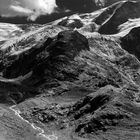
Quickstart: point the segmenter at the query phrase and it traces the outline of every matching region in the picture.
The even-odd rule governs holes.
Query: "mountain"
[[[119,31],[118,28],[120,25],[128,21],[128,19],[132,19],[139,18],[140,16],[138,11],[140,10],[140,2],[132,1],[125,1],[127,2],[123,2],[117,6],[115,10],[113,10],[112,14],[110,14],[109,18],[104,22],[99,30],[100,33],[105,34],[114,34],[118,32]]]
[[[61,18],[46,24],[19,24],[1,23],[0,28],[1,32],[0,37],[1,41],[0,48],[0,134],[0,140],[42,140],[46,139],[53,140],[117,140],[140,140],[140,88],[140,57],[139,52],[140,40],[140,27],[139,2],[129,1],[121,1],[93,12],[79,14],[75,14]]]
[[[128,51],[129,53],[135,55],[140,61],[140,55],[139,54],[140,50],[139,45],[140,41],[139,40],[140,35],[139,30],[140,32],[140,27],[136,27],[134,28],[125,36],[121,38],[121,44],[122,48]]]

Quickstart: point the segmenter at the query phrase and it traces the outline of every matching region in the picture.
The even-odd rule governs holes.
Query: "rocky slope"
[[[42,25],[32,25],[28,26],[18,25],[19,28],[23,30],[20,36],[8,37],[0,46],[0,101],[1,105],[0,116],[0,127],[2,130],[0,133],[1,140],[30,140],[34,139],[41,140],[45,139],[37,136],[37,132],[30,127],[27,121],[43,129],[46,134],[54,134],[60,140],[91,140],[95,139],[100,140],[116,140],[120,139],[129,140],[140,140],[140,90],[140,74],[139,37],[139,4],[134,2],[125,2],[123,1],[95,12],[72,16],[63,18],[48,24]],[[19,117],[7,107],[15,105],[21,112]],[[135,11],[132,15],[125,12],[130,8]],[[101,34],[101,29],[106,35]],[[130,18],[137,18],[137,19],[127,20]],[[121,16],[123,11],[124,17]],[[28,121],[21,120],[23,118]],[[54,138],[49,139],[53,140]]]

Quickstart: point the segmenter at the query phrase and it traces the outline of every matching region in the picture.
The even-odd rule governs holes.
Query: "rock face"
[[[17,78],[13,80],[13,84],[14,83],[18,82],[20,86],[21,85],[28,86],[29,84],[32,88],[33,92],[35,92],[34,88],[38,85],[39,86],[46,83],[47,84],[51,84],[51,81],[54,81],[58,79],[64,79],[71,78],[72,73],[75,74],[69,70],[68,70],[70,66],[70,62],[73,61],[76,56],[80,54],[80,52],[84,51],[89,50],[88,40],[82,35],[76,31],[68,30],[66,31],[61,32],[54,38],[48,38],[44,43],[39,46],[30,49],[24,52],[20,53],[15,56],[9,56],[2,60],[1,64],[2,67],[1,72],[3,76],[4,77],[10,79]],[[6,79],[5,79],[1,82],[6,81]],[[21,79],[20,76],[24,76]],[[58,82],[54,83],[58,85]],[[7,61],[6,63],[4,62]],[[36,92],[38,91],[37,89]]]
[[[58,24],[58,25],[72,28],[74,29],[75,28],[79,28],[83,27],[83,23],[78,19],[66,19],[64,20],[59,23]]]
[[[123,28],[129,17],[134,18],[139,17],[138,10],[139,4],[134,2],[125,2],[123,1],[101,10],[94,13],[88,13],[77,16],[72,16],[65,19],[61,19],[51,23],[41,26],[37,25],[27,26],[17,25],[25,31],[18,37],[17,36],[2,43],[0,47],[0,108],[6,108],[7,113],[3,117],[2,114],[3,110],[0,110],[0,126],[4,131],[0,132],[0,139],[4,137],[7,140],[16,139],[21,140],[25,139],[29,140],[35,139],[39,140],[42,139],[33,134],[38,132],[31,132],[31,136],[26,136],[28,129],[33,131],[25,121],[20,121],[18,115],[14,118],[10,116],[16,116],[6,107],[9,105],[18,104],[16,106],[21,112],[21,116],[33,124],[33,123],[43,129],[46,134],[51,133],[55,134],[59,140],[89,140],[93,139],[102,140],[106,139],[111,140],[121,139],[128,140],[140,140],[140,134],[139,132],[140,128],[140,87],[140,62],[139,47],[140,27],[135,27],[131,22],[131,28],[129,32],[119,36],[118,34],[112,35],[103,35],[98,32],[98,28],[106,33],[110,34],[120,32],[117,28],[118,26],[123,24]],[[24,132],[20,129],[24,128],[18,126],[21,124],[27,125],[27,130],[25,126]],[[132,10],[128,15],[126,12],[130,7]],[[69,22],[72,18],[74,24]],[[136,11],[132,14],[131,12]]]
[[[84,139],[82,138],[91,139],[103,139],[107,137],[109,140],[116,139],[120,139],[125,132],[126,135],[122,137],[125,139],[130,139],[134,138],[137,139],[140,137],[139,132],[139,97],[140,73],[139,75],[140,64],[135,57],[125,51],[124,42],[130,41],[137,41],[139,28],[134,29],[127,35],[128,37],[121,38],[121,43],[113,38],[97,34],[94,34],[90,36],[85,33],[82,34],[75,30],[70,30],[67,28],[56,26],[52,27],[42,27],[36,32],[26,37],[24,36],[19,39],[17,44],[22,44],[19,48],[13,52],[9,43],[5,44],[1,46],[1,74],[2,76],[0,80],[1,98],[1,102],[9,104],[9,103],[16,102],[21,110],[23,117],[31,122],[38,122],[45,125],[45,129],[51,131],[55,131],[59,139],[68,139],[72,140],[75,138]],[[39,35],[43,35],[44,32],[44,38],[39,40]],[[48,36],[48,28],[53,37]],[[23,49],[24,50],[19,52],[19,49]],[[15,43],[12,47],[16,47]]]
[[[72,140],[75,138],[84,139],[103,139],[107,137],[109,140],[116,139],[121,139],[124,133],[123,139],[137,139],[140,137],[139,132],[140,128],[138,124],[140,123],[139,116],[139,80],[140,76],[139,74],[140,64],[136,58],[121,48],[119,43],[109,37],[105,37],[101,35],[89,37],[87,39],[76,31],[67,31],[61,32],[53,39],[47,39],[51,41],[46,50],[49,54],[46,60],[41,63],[36,67],[34,67],[32,76],[28,79],[26,79],[26,83],[30,83],[33,84],[33,80],[44,79],[44,80],[35,85],[40,95],[38,98],[23,102],[19,107],[24,110],[22,114],[24,117],[32,122],[38,122],[45,124],[46,128],[57,133],[60,139],[68,139]],[[29,108],[26,110],[26,106]]]
[[[2,68],[3,74],[3,76],[6,78],[15,78],[21,75],[24,75],[30,72],[35,69],[39,68],[39,67],[43,66],[44,67],[43,71],[44,70],[46,65],[46,68],[51,68],[51,64],[53,67],[53,63],[59,63],[59,61],[61,66],[61,63],[65,63],[66,60],[69,61],[79,54],[82,50],[89,50],[88,42],[87,39],[76,31],[71,31],[67,30],[69,31],[64,31],[60,33],[59,33],[57,37],[53,39],[54,38],[49,38],[39,47],[38,45],[36,48],[32,48],[18,55],[11,61],[7,62],[8,64],[6,65],[8,66],[3,69]]]

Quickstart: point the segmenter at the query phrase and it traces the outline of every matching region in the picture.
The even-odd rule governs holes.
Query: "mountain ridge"
[[[2,39],[0,47],[0,123],[0,127],[3,131],[0,132],[0,139],[8,140],[15,139],[21,140],[25,139],[30,140],[43,140],[43,138],[36,137],[38,133],[29,125],[32,124],[44,131],[44,134],[49,135],[55,134],[58,140],[89,140],[93,139],[100,140],[114,140],[118,139],[131,140],[138,140],[140,137],[139,129],[140,130],[140,78],[139,46],[140,44],[139,39],[140,35],[139,33],[140,27],[139,2],[126,1],[122,1],[102,9],[92,12],[77,14],[58,19],[55,21],[41,25],[35,24],[1,24],[0,29],[10,34]],[[14,105],[20,113],[16,116],[14,112],[8,108]],[[13,32],[21,30],[20,33],[10,36]],[[19,115],[27,121],[20,121]],[[129,15],[126,11],[130,11]],[[2,29],[4,25],[6,29]],[[136,12],[131,14],[134,10]]]

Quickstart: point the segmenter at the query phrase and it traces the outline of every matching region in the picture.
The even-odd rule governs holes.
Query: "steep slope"
[[[56,137],[50,137],[50,140],[58,139],[56,140],[91,140],[95,139],[100,140],[114,140],[118,139],[129,140],[140,140],[140,112],[140,70],[139,39],[140,35],[139,18],[139,3],[123,1],[92,13],[78,14],[60,19],[45,25],[22,25],[0,24],[7,28],[2,31],[8,33],[4,40],[0,46],[0,127],[0,139],[5,140],[43,140],[47,138],[37,136],[42,132],[48,135],[55,135]],[[108,35],[103,35],[97,32],[104,28]],[[12,35],[14,31],[18,32],[18,28],[22,32]],[[127,14],[128,9],[131,8],[131,12]],[[13,104],[16,109],[13,111]],[[136,17],[138,19],[128,19]],[[114,35],[111,35],[113,30]]]
[[[107,137],[110,140],[121,139],[123,133],[123,139],[137,139],[140,137],[139,132],[140,127],[139,126],[140,121],[139,118],[139,94],[140,76],[139,72],[140,68],[140,63],[136,58],[122,49],[119,43],[113,37],[109,37],[97,34],[91,34],[90,36],[83,32],[83,35],[75,30],[70,30],[61,26],[53,26],[47,25],[29,33],[28,33],[12,41],[7,42],[1,46],[1,88],[0,86],[1,92],[2,102],[9,104],[16,103],[14,102],[20,103],[16,106],[21,110],[22,117],[32,123],[32,122],[44,129],[45,132],[54,132],[60,140],[87,139],[103,139]]]
[[[105,21],[102,25],[99,30],[99,33],[106,34],[115,34],[119,32],[119,31],[118,27],[122,24],[128,21],[128,19],[130,19],[139,18],[140,16],[139,12],[140,10],[140,2],[132,1],[125,1],[127,2],[123,2],[123,4],[116,9],[114,11],[112,15],[110,15],[109,19]]]
[[[31,76],[32,74],[32,70],[35,64],[35,62],[38,63],[41,61],[41,54],[39,55],[45,48],[45,41],[48,37],[53,36],[54,36],[59,32],[67,28],[61,27],[44,26],[42,27],[36,27],[36,31],[34,27],[27,28],[26,26],[27,32],[23,33],[20,37],[15,37],[10,40],[7,41],[1,45],[0,52],[0,57],[1,59],[0,64],[1,76],[2,76],[0,80],[1,82],[1,96],[2,102],[7,102],[5,101],[11,102],[11,97],[16,98],[17,103],[18,102],[25,99],[35,95],[38,94],[37,90],[32,87],[30,87],[30,88],[23,83],[24,84],[20,83],[25,80]],[[42,55],[42,57],[44,57],[42,61],[47,57]],[[4,79],[6,78],[10,78],[8,79]],[[3,78],[4,75],[5,78]],[[44,46],[43,44],[44,41]],[[6,89],[4,88],[7,87]]]
[[[121,38],[121,44],[122,48],[129,52],[129,53],[135,55],[140,61],[140,45],[139,47],[140,43],[140,39],[139,41],[140,35],[140,27],[136,27],[134,28],[125,36]]]
[[[73,31],[61,32],[52,43],[48,46],[50,54],[52,58],[43,63],[34,69],[39,69],[37,74],[46,76],[47,80],[38,84],[39,91],[43,94],[35,98],[28,100],[20,104],[19,107],[22,112],[22,116],[32,122],[39,122],[45,124],[44,129],[52,131],[58,136],[58,139],[71,140],[76,138],[80,140],[83,139],[103,139],[107,137],[109,140],[116,139],[137,139],[140,137],[139,132],[139,122],[140,124],[139,115],[139,83],[140,74],[139,76],[140,63],[135,57],[129,54],[124,50],[120,46],[116,41],[111,38],[98,35],[88,37],[89,47],[86,40],[77,32]],[[69,45],[69,42],[74,34],[79,36],[73,38],[82,45],[74,45],[72,41]],[[35,70],[32,76],[36,79],[36,70]],[[83,51],[76,51],[80,47]],[[73,48],[72,45],[77,46],[77,48]],[[26,81],[27,84],[32,78]],[[63,50],[66,46],[67,50]],[[43,72],[45,68],[45,73]]]
[[[110,18],[114,13],[117,8],[121,7],[122,4],[126,2],[124,1],[121,2],[121,1],[118,2],[113,4],[106,8],[105,7],[105,11],[104,9],[101,14],[94,19],[93,20],[96,24],[101,25],[105,23],[106,21],[110,19]]]

